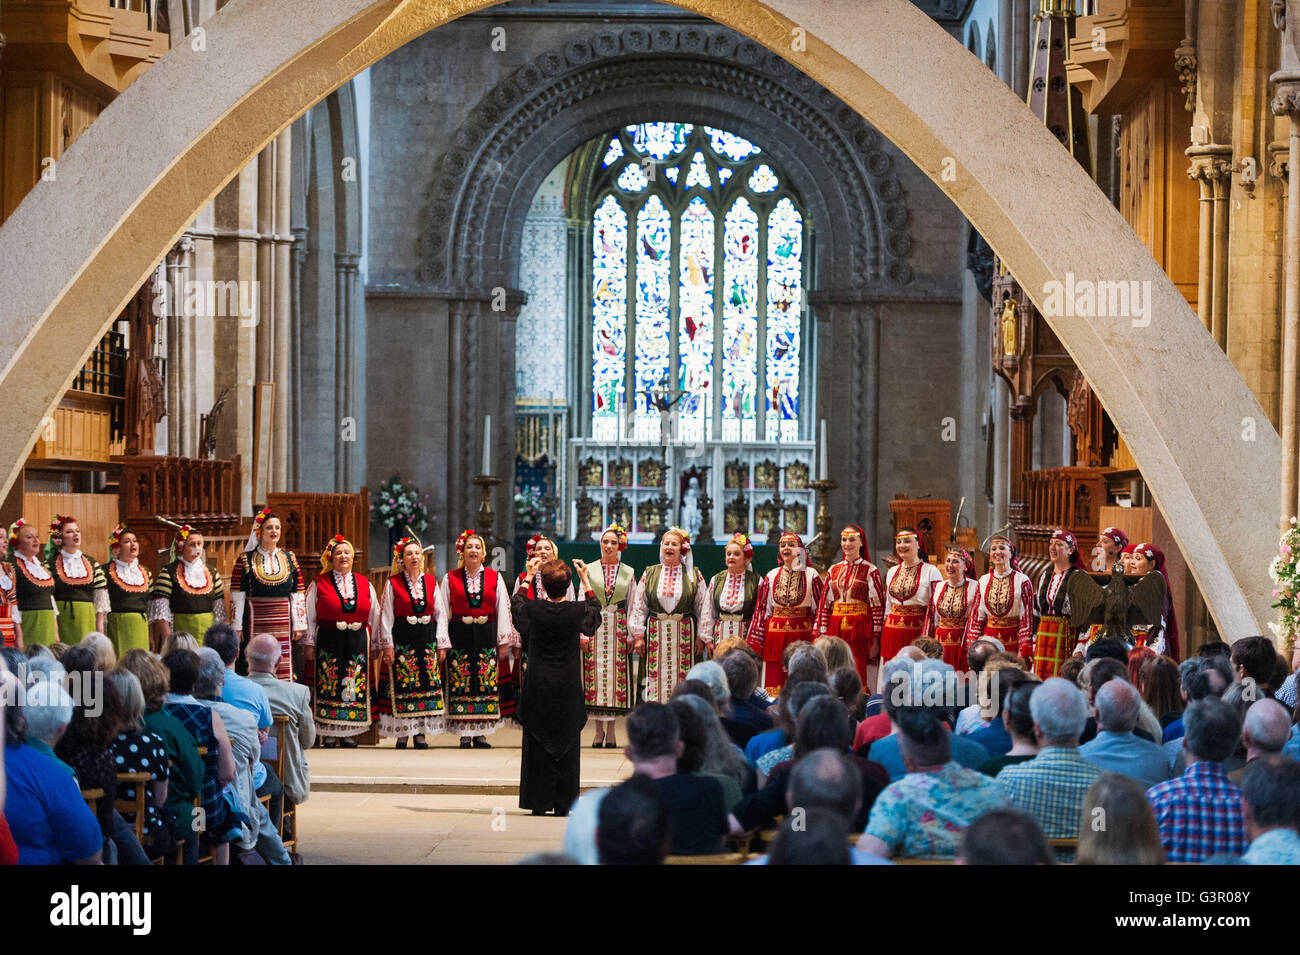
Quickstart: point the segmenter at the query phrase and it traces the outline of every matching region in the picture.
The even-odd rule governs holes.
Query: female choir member
[[[628,636],[628,602],[636,580],[634,569],[620,559],[627,545],[627,535],[622,527],[612,524],[602,534],[600,540],[601,554],[599,575],[588,573],[591,587],[601,611],[600,624],[592,639],[584,643],[582,653],[584,696],[587,712],[596,721],[596,733],[592,748],[617,748],[615,733],[615,717],[631,710],[632,694],[631,646]]]
[[[16,591],[16,571],[14,565],[0,559],[0,644],[6,647],[24,648],[14,618],[17,598]],[[10,544],[10,533],[0,534],[0,558],[8,556]]]
[[[497,666],[506,658],[513,634],[507,583],[494,569],[483,566],[487,548],[482,537],[472,530],[464,530],[455,543],[460,565],[444,577],[439,586],[441,603],[438,607],[438,644],[449,646],[447,687],[447,723],[449,731],[460,734],[460,748],[492,748],[484,736],[502,727]]]
[[[760,578],[752,569],[753,546],[746,534],[736,533],[724,548],[725,569],[714,576],[708,585],[712,602],[714,625],[713,639],[715,644],[727,638],[747,638],[750,629],[760,587]]]
[[[749,644],[765,660],[762,684],[770,694],[779,693],[785,682],[785,672],[782,664],[784,648],[797,641],[812,641],[815,612],[822,599],[822,582],[815,569],[808,566],[802,540],[797,534],[786,530],[778,540],[778,552],[781,563],[762,578],[757,594],[755,608],[748,635]]]
[[[1043,680],[1057,676],[1061,665],[1075,649],[1076,635],[1072,626],[1068,579],[1074,573],[1086,571],[1075,537],[1066,530],[1057,530],[1051,536],[1048,547],[1052,568],[1042,574],[1035,598],[1035,611],[1038,621],[1034,639],[1033,671]]]
[[[1164,612],[1160,622],[1147,628],[1133,627],[1132,631],[1138,646],[1147,646],[1157,653],[1178,660],[1178,631],[1172,596],[1165,567],[1165,557],[1161,549],[1149,543],[1136,544],[1132,552],[1131,573],[1136,576],[1145,576],[1152,573],[1159,573],[1164,579],[1165,589]]]
[[[168,563],[155,576],[149,616],[154,632],[155,645],[160,648],[173,631],[188,633],[201,639],[209,627],[226,621],[226,605],[222,577],[207,567],[202,534],[188,525],[182,525],[176,530],[168,556]]]
[[[58,632],[61,643],[77,644],[90,632],[104,632],[106,615],[110,608],[104,571],[97,563],[81,552],[81,531],[75,518],[57,515],[51,525],[51,534],[47,549],[52,553],[47,565],[54,579],[54,596],[58,613]]]
[[[54,579],[47,566],[40,559],[41,544],[37,528],[20,519],[11,526],[9,536],[13,551],[15,574],[14,578],[16,603],[13,614],[16,642],[21,645],[50,645],[60,641],[56,622],[58,611],[54,599]]]
[[[269,633],[280,642],[282,653],[276,672],[278,679],[293,681],[292,645],[308,628],[304,597],[304,580],[295,555],[278,547],[283,532],[280,519],[268,506],[256,515],[246,549],[235,561],[231,579],[232,622],[241,628],[244,645],[253,634]]]
[[[829,568],[813,631],[819,636],[837,636],[848,642],[853,652],[856,668],[864,686],[874,685],[868,678],[868,665],[874,669],[880,657],[880,638],[883,624],[885,596],[883,581],[877,567],[871,563],[863,529],[858,525],[847,525],[841,534],[842,560]]]
[[[539,567],[543,564],[558,557],[554,542],[540,534],[535,534],[526,542],[525,549],[527,558],[525,569],[517,576],[511,596],[522,593],[529,599],[546,600]],[[501,716],[508,719],[515,716],[526,668],[526,656],[521,646],[520,633],[514,632],[511,641],[511,656],[502,661],[499,677],[501,692]],[[575,600],[571,583],[564,599]]]
[[[139,544],[136,535],[120,523],[109,537],[109,549],[112,559],[105,567],[106,587],[110,604],[105,633],[112,643],[119,659],[131,649],[149,650],[148,614],[151,585],[150,573],[138,562]]]
[[[979,583],[974,577],[974,564],[970,554],[963,548],[950,543],[945,558],[945,579],[935,587],[924,634],[933,637],[943,645],[943,660],[959,671],[966,671],[967,663],[963,641],[970,613],[975,604]]]
[[[693,565],[688,534],[678,526],[664,532],[660,546],[661,562],[646,568],[633,594],[628,626],[634,642],[634,652],[642,654],[646,677],[645,701],[667,703],[674,689],[685,677],[697,656],[712,649],[712,604],[703,578]]]
[[[1104,563],[1099,572],[1110,574],[1114,563],[1121,559],[1121,551],[1130,544],[1126,533],[1119,528],[1111,526],[1106,528],[1100,532],[1097,545],[1104,553],[1103,559]]]
[[[990,541],[989,553],[991,569],[980,579],[975,602],[969,617],[964,647],[968,651],[972,643],[983,637],[992,637],[1007,647],[1016,646],[1019,654],[1032,660],[1034,591],[1031,580],[1018,569],[1014,543],[1008,535],[995,535]]]
[[[553,809],[556,816],[566,816],[579,791],[580,734],[586,719],[581,676],[581,647],[598,628],[601,612],[590,583],[587,566],[581,561],[573,561],[585,595],[584,602],[569,601],[565,595],[573,590],[571,576],[565,564],[552,558],[541,565],[542,593],[531,597],[521,593],[514,597],[515,624],[530,659],[530,670],[520,703],[519,717],[524,729],[521,760],[519,806],[539,816]]]
[[[315,661],[313,711],[319,736],[340,741],[345,746],[356,746],[351,737],[368,731],[371,723],[371,657],[381,651],[384,662],[392,664],[393,645],[380,625],[381,608],[369,579],[353,571],[355,549],[342,535],[334,535],[320,556],[322,571],[306,590],[307,629],[300,639],[306,659]]]
[[[409,536],[398,541],[393,550],[392,573],[385,586],[381,609],[381,630],[384,645],[391,646],[393,658],[388,670],[388,680],[380,682],[377,705],[380,736],[397,737],[396,748],[404,749],[410,736],[416,749],[429,748],[424,734],[438,734],[445,728],[445,705],[441,672],[450,644],[438,642],[439,592],[436,576],[426,572],[425,554],[419,541]]]
[[[895,553],[900,562],[888,571],[885,580],[885,618],[883,622],[880,653],[883,660],[890,660],[902,649],[922,634],[931,601],[934,586],[942,581],[942,575],[938,568],[930,564],[916,529],[904,526],[897,533],[895,539]]]

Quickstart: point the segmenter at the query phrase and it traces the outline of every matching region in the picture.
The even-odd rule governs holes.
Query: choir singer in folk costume
[[[673,691],[699,657],[712,649],[712,602],[701,574],[694,568],[689,536],[683,528],[673,527],[664,533],[660,543],[661,563],[647,567],[634,592],[628,627],[634,642],[634,652],[642,653],[646,679],[645,702],[667,703]]]

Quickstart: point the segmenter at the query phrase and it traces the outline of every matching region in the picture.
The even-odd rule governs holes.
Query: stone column
[[[189,258],[194,248],[193,239],[186,233],[166,257],[166,277],[170,286],[167,321],[167,374],[166,378],[168,454],[174,456],[187,454],[187,443],[190,439],[190,419],[194,412],[188,401],[187,385],[192,381],[187,375],[185,358],[187,340],[193,335],[193,325],[185,317],[185,287],[190,273]]]
[[[1008,519],[1021,523],[1026,519],[1027,513],[1024,484],[1024,476],[1032,470],[1033,430],[1036,405],[1033,399],[1026,396],[1018,396],[1010,409],[1011,426],[1010,479],[1010,503],[1008,509]]]
[[[1200,205],[1198,267],[1198,315],[1220,346],[1226,351],[1227,329],[1228,205],[1230,193],[1231,146],[1208,144],[1189,147],[1185,152],[1192,161],[1187,175],[1198,183],[1200,194]]]
[[[343,441],[343,418],[352,418],[355,432],[359,415],[359,391],[357,385],[357,368],[362,362],[363,353],[359,348],[363,340],[364,330],[355,313],[360,255],[354,252],[335,252],[335,371],[334,386],[336,415],[333,423],[335,448],[335,493],[355,493],[359,483],[354,487],[354,441]]]
[[[275,383],[272,488],[282,491],[291,489],[289,469],[289,433],[295,398],[294,385],[291,374],[291,354],[297,350],[297,343],[291,332],[291,250],[292,236],[290,226],[291,192],[291,131],[285,128],[273,143],[275,157],[273,254],[274,300],[274,379]]]
[[[1282,449],[1282,466],[1279,523],[1284,530],[1297,511],[1298,463],[1300,459],[1300,436],[1297,431],[1297,366],[1300,359],[1300,194],[1293,179],[1300,165],[1300,72],[1295,70],[1296,53],[1285,36],[1283,42],[1283,66],[1292,68],[1276,72],[1271,79],[1278,85],[1271,104],[1274,114],[1288,116],[1289,144],[1287,156],[1287,198],[1285,223],[1284,306],[1282,334],[1282,356],[1280,426]]]

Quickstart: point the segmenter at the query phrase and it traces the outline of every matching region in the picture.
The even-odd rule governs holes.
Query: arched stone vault
[[[1050,318],[1057,334],[1086,375],[1135,455],[1222,632],[1232,637],[1258,630],[1271,615],[1267,566],[1274,549],[1281,443],[1256,399],[1139,240],[1082,170],[1059,162],[1059,143],[998,80],[952,38],[905,0],[675,0],[777,52],[863,115],[944,189],[1043,307],[1045,282],[1067,278],[1149,283],[1150,323],[1137,325],[1131,317],[1088,319]],[[455,17],[490,5],[490,0],[304,0],[235,0],[204,24],[203,43],[173,49],[111,105],[58,163],[54,180],[39,183],[0,230],[0,407],[0,448],[9,462],[2,489],[10,488],[40,428],[107,325],[200,208],[279,131],[342,82],[409,40]],[[1057,169],[1050,191],[1036,186],[1045,168]]]

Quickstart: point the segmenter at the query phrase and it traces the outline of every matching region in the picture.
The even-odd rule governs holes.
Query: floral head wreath
[[[275,516],[271,507],[265,506],[254,516],[252,526],[248,540],[246,544],[246,551],[251,551],[256,549],[260,544],[260,537],[261,529],[265,521],[270,517]]]
[[[55,514],[50,524],[50,533],[45,546],[45,558],[48,563],[61,548],[63,543],[62,529],[65,525],[76,520],[68,516]]]
[[[393,547],[391,568],[393,575],[402,574],[405,549],[410,545],[414,544],[421,549],[421,561],[422,571],[426,564],[425,553],[420,541],[413,536],[407,535],[399,539]]]
[[[741,547],[743,556],[748,565],[752,560],[754,551],[752,543],[746,534],[737,532],[733,536],[729,542],[736,544]]]
[[[321,565],[323,571],[329,571],[332,567],[334,553],[337,547],[341,544],[346,544],[353,549],[354,556],[355,554],[355,547],[341,534],[335,534],[327,544],[321,555]]]
[[[12,547],[18,543],[18,535],[21,528],[27,525],[25,520],[20,517],[8,528],[8,539]]]
[[[124,524],[120,523],[112,530],[109,537],[108,544],[110,553],[117,554],[120,548],[121,539],[124,534],[129,532],[127,528]]]
[[[1066,545],[1070,553],[1072,566],[1082,569],[1086,569],[1078,547],[1078,542],[1075,536],[1067,530],[1061,529],[1056,531],[1051,535],[1051,539],[1058,540]]]
[[[618,550],[621,552],[626,549],[628,541],[627,531],[618,524],[612,523],[602,532],[602,538],[607,533],[613,532],[617,538],[618,544]]]
[[[664,539],[669,534],[673,534],[679,537],[681,541],[681,560],[688,576],[693,577],[694,573],[690,537],[689,533],[682,527],[674,525],[668,528],[664,533]],[[663,540],[661,537],[661,561],[662,559],[662,546]]]
[[[194,530],[191,525],[185,524],[177,527],[169,549],[168,563],[176,561],[181,550]]]
[[[526,541],[525,546],[526,557],[530,558],[533,556],[535,548],[538,542],[546,538],[540,534],[534,534]]]
[[[486,543],[481,536],[473,529],[465,529],[459,536],[456,541],[455,550],[458,557],[458,566],[463,566],[463,557],[465,546],[470,538],[477,538],[483,543],[486,551]]]

